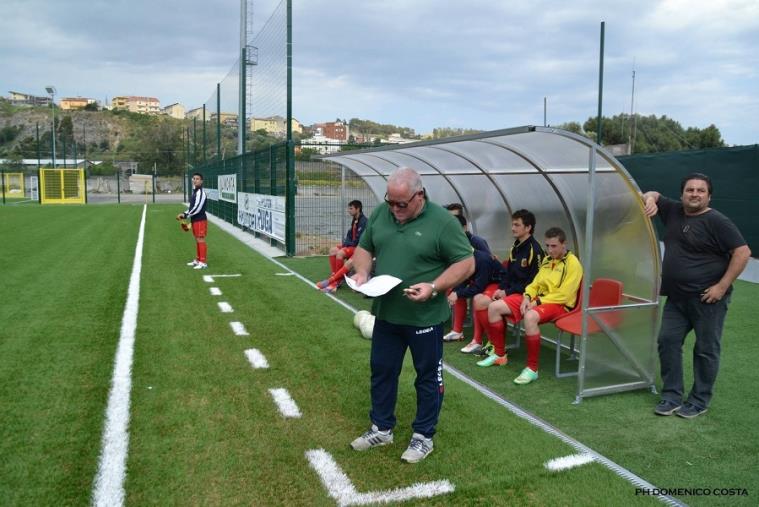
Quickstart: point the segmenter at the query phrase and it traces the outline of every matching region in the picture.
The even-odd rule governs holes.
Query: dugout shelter
[[[656,337],[660,313],[659,296],[660,264],[658,240],[651,221],[645,216],[637,185],[619,161],[601,147],[587,138],[561,129],[527,126],[452,138],[327,155],[322,160],[338,164],[363,179],[378,199],[383,200],[388,175],[399,166],[411,167],[420,173],[430,199],[441,204],[459,202],[463,204],[473,232],[485,238],[494,252],[502,258],[513,242],[510,230],[511,214],[522,207],[532,211],[537,217],[535,236],[541,242],[546,229],[557,225],[567,232],[569,248],[577,254],[584,267],[582,298],[582,330],[575,346],[561,345],[563,353],[578,357],[576,403],[586,397],[643,388],[653,388],[656,374]],[[623,285],[623,297],[620,305],[596,307],[588,305],[590,287],[599,278],[618,280]],[[544,341],[555,342],[545,330]]]

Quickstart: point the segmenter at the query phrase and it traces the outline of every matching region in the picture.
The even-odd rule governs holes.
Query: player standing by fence
[[[199,173],[194,173],[192,177],[193,190],[191,195],[188,209],[184,212],[177,215],[177,220],[185,219],[189,217],[191,221],[193,234],[196,242],[196,258],[187,264],[195,269],[207,269],[207,244],[206,242],[207,228],[206,203],[207,197],[203,187],[203,176]]]

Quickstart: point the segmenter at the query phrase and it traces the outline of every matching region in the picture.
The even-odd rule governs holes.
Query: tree
[[[684,130],[680,123],[664,115],[660,117],[653,115],[648,116],[620,114],[612,117],[603,117],[602,122],[602,145],[610,145],[625,144],[631,141],[634,133],[633,153],[647,153],[693,149],[721,147],[725,145],[718,128],[712,124],[704,129],[693,127]],[[585,135],[595,141],[597,129],[597,117],[592,117],[586,120],[579,131],[577,122],[565,123],[559,127]]]

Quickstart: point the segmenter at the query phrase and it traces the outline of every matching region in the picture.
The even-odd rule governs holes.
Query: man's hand
[[[715,284],[704,291],[701,296],[701,301],[707,303],[712,304],[717,302],[721,300],[724,296],[728,288],[724,288],[719,284]]]
[[[655,192],[651,191],[646,193],[642,195],[642,198],[644,206],[644,211],[647,217],[652,217],[656,215],[658,211],[657,203],[659,194]]]
[[[506,294],[504,290],[500,289],[496,290],[492,297],[493,301],[497,300],[502,299]]]
[[[457,293],[456,295],[455,291],[451,291],[451,292],[447,297],[449,305],[454,306],[458,298]]]
[[[524,297],[520,306],[520,311],[524,317],[528,311],[536,306],[536,302],[531,300],[528,296],[524,296]]]
[[[349,277],[356,282],[357,286],[358,286],[362,285],[368,281],[368,277],[367,274],[360,272],[356,272],[353,276]]]
[[[422,302],[426,301],[432,297],[433,288],[430,283],[419,283],[415,284],[404,290],[406,297],[415,302]]]

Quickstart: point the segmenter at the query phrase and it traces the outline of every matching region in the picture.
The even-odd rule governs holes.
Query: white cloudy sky
[[[355,117],[412,127],[422,134],[440,126],[495,129],[543,122],[543,96],[548,99],[548,123],[582,121],[596,114],[600,21],[606,21],[604,114],[629,113],[633,60],[636,67],[636,112],[670,116],[686,126],[704,127],[715,122],[730,145],[759,143],[759,0],[649,0],[627,1],[557,0],[381,0],[294,0],[294,115],[305,123]],[[0,19],[0,94],[12,90],[44,95],[44,85],[55,84],[60,96],[87,96],[99,99],[127,94],[157,96],[163,105],[179,101],[189,108],[205,103],[237,58],[239,42],[239,0],[3,0]],[[256,1],[256,23],[259,27],[278,1]]]

